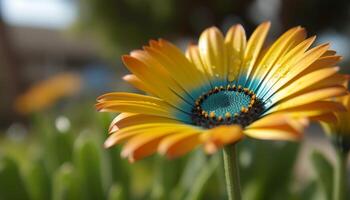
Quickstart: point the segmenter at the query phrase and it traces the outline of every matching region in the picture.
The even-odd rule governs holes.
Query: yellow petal
[[[200,36],[198,45],[200,54],[201,55],[201,59],[207,67],[205,67],[211,69],[212,72],[215,80],[221,81],[224,80],[226,81],[227,66],[225,46],[224,43],[224,38],[221,32],[215,27],[213,27],[206,29]]]
[[[331,87],[317,90],[306,93],[289,99],[281,103],[279,103],[270,110],[268,111],[269,113],[281,110],[299,106],[317,101],[326,99],[332,97],[341,96],[347,94],[347,92],[344,87],[343,87],[337,86],[339,87]]]
[[[336,54],[336,51],[332,50],[327,50],[322,56],[322,57],[333,56]]]
[[[124,120],[124,119],[135,115],[139,115],[138,114],[132,113],[127,113],[125,112],[118,115],[118,116],[114,118],[110,124],[108,131],[110,133],[115,132],[120,129],[119,128],[117,125],[119,122],[120,121]]]
[[[164,117],[151,115],[137,114],[125,113],[121,113],[113,120],[110,126],[109,132],[115,132],[115,130],[121,129],[130,126],[139,124],[156,123],[172,123],[176,124],[177,123],[181,123],[180,121]]]
[[[301,59],[305,52],[314,42],[316,38],[316,36],[313,36],[308,38],[307,39],[300,43],[289,51],[286,55],[281,58],[277,63],[278,64],[281,66],[285,65],[283,64],[294,63]]]
[[[261,60],[257,65],[258,67],[255,69],[254,74],[255,75],[251,77],[259,77],[260,81],[262,81],[265,77],[271,70],[274,71],[277,69],[271,69],[280,67],[279,65],[275,65],[280,58],[284,55],[299,42],[301,41],[299,40],[305,39],[305,30],[300,27],[296,27],[291,29],[286,32],[275,42],[273,44],[268,50]],[[254,81],[251,81],[251,85],[249,87],[252,89],[257,89],[252,87],[254,85],[258,86],[260,83],[256,84]]]
[[[154,92],[155,92],[157,96],[163,99],[168,102],[174,106],[178,106],[180,104],[185,103],[189,103],[185,101],[180,97],[183,94],[178,94],[174,92],[176,86],[170,85],[166,85],[170,82],[165,82],[160,79],[160,75],[159,74],[157,75],[156,71],[152,71],[142,62],[136,58],[135,58],[131,56],[123,56],[123,61],[124,63],[132,73],[138,77],[144,84]]]
[[[235,79],[237,79],[238,74],[240,70],[241,65],[244,58],[244,54],[246,46],[247,40],[246,42],[246,37],[244,29],[239,23],[238,25],[232,26],[228,31],[225,38],[225,43],[227,54],[228,71],[227,77],[228,75],[228,81],[232,82]]]
[[[294,81],[287,85],[283,88],[278,91],[271,97],[270,96],[271,101],[276,102],[288,97],[292,95],[304,92],[304,90],[311,86],[313,86],[318,83],[335,74],[339,71],[339,67],[335,67],[331,68],[327,68],[318,70],[305,75],[300,77],[299,79]]]
[[[197,45],[189,45],[186,52],[186,56],[196,67],[199,73],[201,74],[203,82],[201,83],[204,85],[212,85],[211,79],[212,75],[212,71],[210,67],[209,69],[202,59]],[[210,89],[209,87],[208,89]]]
[[[129,161],[133,162],[140,159],[150,155],[156,152],[158,145],[162,138],[174,132],[159,132],[157,133],[150,134],[148,133],[140,134],[134,137],[129,141],[126,144],[123,148],[121,155],[123,157],[128,157]]]
[[[202,81],[202,77],[200,72],[199,74],[197,68],[193,65],[189,61],[186,57],[181,51],[180,49],[171,43],[163,39],[159,39],[160,43],[165,49],[169,49],[170,52],[173,52],[169,54],[169,55],[174,58],[175,61],[180,62],[178,63],[182,65],[177,67],[180,68],[184,69],[182,70],[188,71],[189,74],[193,82],[194,81]]]
[[[220,148],[227,144],[235,143],[236,142],[243,138],[242,130],[240,126],[236,125],[231,125],[229,126],[224,125],[211,129],[210,129],[206,132],[201,134],[201,139],[204,143],[204,148],[207,153],[211,154],[215,152]]]
[[[148,53],[147,51],[139,50],[135,50],[130,53],[130,56],[137,59],[138,60],[147,66],[148,70],[154,74],[154,77],[158,78],[161,82],[165,83],[173,91],[180,95],[186,95],[186,93],[184,89],[173,79],[167,70],[165,66],[158,62],[156,58]]]
[[[257,95],[261,95],[261,93],[265,93],[269,88],[272,85],[284,74],[287,69],[286,68],[286,63],[295,63],[299,60],[301,59],[304,54],[305,51],[311,46],[315,39],[315,37],[311,37],[302,42],[296,46],[285,55],[276,62],[274,66],[264,79],[262,81],[259,85],[261,89],[257,90]]]
[[[155,96],[157,96],[155,92],[150,88],[142,81],[136,76],[132,74],[128,74],[123,77],[123,80],[127,82],[137,89],[138,89],[147,93],[148,94]]]
[[[259,128],[279,126],[284,125],[289,123],[292,119],[291,117],[284,113],[279,113],[277,114],[273,114],[265,116],[246,127],[247,129],[252,128]]]
[[[278,120],[277,123],[273,124],[273,122],[268,122],[268,118],[276,120],[277,114],[269,116],[266,116],[267,119],[262,118],[260,122],[256,121],[257,125],[253,125],[254,123],[248,127],[244,130],[244,134],[257,139],[278,140],[297,140],[301,138],[304,129],[308,124],[308,120],[305,118],[297,118],[299,119],[294,118],[290,118],[282,120]],[[266,125],[263,124],[265,123]]]
[[[327,113],[325,114],[312,117],[310,117],[310,120],[315,121],[323,122],[328,123],[336,123],[338,121],[336,115],[333,113]]]
[[[247,136],[258,139],[267,140],[288,140],[286,141],[292,140],[292,141],[301,139],[302,135],[302,134],[297,132],[293,130],[279,129],[248,129],[243,132],[247,135]]]
[[[166,117],[175,118],[177,117],[168,110],[164,110],[164,109],[160,107],[156,107],[155,105],[150,105],[136,102],[131,102],[127,101],[127,102],[118,101],[116,102],[103,102],[96,104],[96,107],[98,111],[103,112],[125,112],[138,113],[152,115],[161,116]]]
[[[175,134],[174,134],[163,139],[159,145],[158,148],[158,152],[161,154],[165,154],[169,158],[174,158],[182,155],[190,151],[200,144],[200,131],[199,133],[197,129],[192,131],[183,132]]]
[[[176,109],[161,99],[154,97],[132,93],[116,92],[112,93],[105,94],[101,96],[97,99],[98,103],[96,105],[97,110],[104,112],[125,112],[138,113],[154,115],[162,116],[166,116],[174,118],[174,116]]]
[[[341,74],[337,73],[323,80],[322,81],[310,86],[307,89],[306,87],[306,91],[309,91],[316,90],[328,87],[333,87],[337,86],[344,87],[344,82],[348,80],[347,79],[346,75]]]
[[[277,113],[265,116],[258,120],[247,126],[245,130],[252,129],[275,129],[281,127],[289,127],[298,132],[302,132],[304,128],[304,127],[308,125],[308,120],[302,116],[302,118],[293,118],[290,114],[285,112],[286,113]]]
[[[240,69],[238,84],[241,85],[245,85],[245,84],[253,69],[256,63],[256,61],[262,48],[264,42],[270,27],[270,22],[265,22],[263,23],[257,27],[249,39],[247,45],[244,55],[244,59],[241,66],[241,71]]]
[[[329,44],[325,44],[316,47],[306,52],[298,62],[292,65],[286,64],[284,67],[280,68],[285,70],[278,76],[275,77],[275,85],[271,88],[269,89],[267,93],[264,97],[266,99],[270,97],[271,95],[277,91],[283,86],[303,71],[315,61],[329,48]]]
[[[133,137],[125,144],[121,153],[122,157],[128,157],[131,162],[135,161],[142,158],[146,156],[148,156],[156,152],[158,148],[158,146],[162,139],[167,136],[173,134],[177,134],[182,131],[183,131],[183,127],[173,126],[167,130],[161,131],[151,131],[142,133],[137,135]],[[189,127],[188,125],[186,130],[190,130],[194,129],[190,126]]]
[[[124,101],[139,101],[157,105],[170,106],[169,104],[168,104],[163,100],[159,98],[146,95],[138,94],[134,93],[122,92],[110,92],[112,93],[107,93],[100,96],[97,99],[98,102],[119,101],[117,100]]]
[[[125,142],[127,140],[139,134],[145,133],[160,132],[170,132],[176,129],[177,130],[185,130],[192,126],[182,124],[172,123],[146,123],[148,124],[143,124],[135,125],[123,128],[118,130],[112,134],[108,137],[104,144],[105,147],[108,148],[116,144]]]
[[[335,112],[345,112],[346,108],[341,103],[332,101],[317,101],[311,103],[305,104],[287,109],[282,110],[278,110],[281,111],[286,112],[293,116],[316,116],[324,113]]]
[[[313,63],[304,71],[303,70],[303,74],[307,74],[314,71],[325,68],[330,67],[331,67],[335,66],[338,62],[342,60],[342,57],[340,56],[327,56],[325,57],[321,57],[318,59]]]
[[[144,47],[144,50],[158,62],[166,69],[172,78],[184,89],[188,92],[191,92],[192,90],[202,86],[201,84],[203,81],[203,77],[199,72],[196,67],[192,64],[178,48],[170,43],[164,40],[160,40],[157,44],[150,47]],[[196,94],[194,98],[195,98],[201,94]]]

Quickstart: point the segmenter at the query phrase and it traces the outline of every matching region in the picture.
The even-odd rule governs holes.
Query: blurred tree
[[[283,0],[280,12],[281,16],[281,19],[284,29],[290,27],[298,25],[302,25],[306,27],[311,34],[315,34],[327,29],[335,29],[339,31],[346,29],[350,18],[350,0],[339,0],[335,1],[327,0],[310,0],[306,1],[302,0]]]
[[[112,50],[118,53],[129,51],[130,49],[140,47],[140,44],[144,44],[151,38],[165,37],[170,39],[174,39],[185,36],[190,37],[198,34],[205,28],[212,25],[221,26],[228,16],[232,16],[237,22],[243,22],[248,29],[252,29],[254,24],[250,23],[247,10],[254,0],[249,0],[245,1],[239,0],[234,1],[228,0],[211,1],[209,0],[195,0],[191,1],[181,0],[120,0],[107,0],[103,1],[97,0],[80,0],[80,27],[97,33]]]

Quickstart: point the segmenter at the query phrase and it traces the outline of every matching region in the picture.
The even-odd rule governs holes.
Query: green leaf
[[[122,185],[117,184],[113,184],[110,189],[109,191],[108,200],[126,200],[126,198],[124,194],[123,189],[121,186]]]
[[[91,140],[93,138],[86,134],[82,134],[76,141],[74,147],[74,161],[82,189],[82,193],[84,194],[84,199],[89,199],[93,200],[98,199],[105,199],[106,190],[104,192],[102,177],[102,158],[101,153],[99,147],[95,142]]]
[[[251,154],[252,158],[249,167],[241,173],[241,177],[245,179],[243,187],[243,196],[248,199],[261,200],[270,199],[268,200],[279,199],[283,196],[283,199],[288,199],[290,195],[289,186],[291,182],[291,177],[294,165],[297,155],[299,147],[298,143],[284,142],[275,142],[251,140],[250,141],[249,147],[252,148]]]
[[[130,163],[128,163],[126,159],[122,159],[120,156],[120,150],[118,147],[114,147],[109,149],[104,150],[104,152],[106,152],[109,157],[109,164],[110,166],[109,171],[111,172],[112,180],[112,181],[121,185],[123,185],[123,191],[126,197],[130,196],[130,179],[131,179],[130,174]]]
[[[28,191],[32,200],[45,200],[50,199],[51,193],[51,182],[48,171],[45,167],[44,162],[42,159],[34,159],[26,171],[25,181],[28,189]]]
[[[332,199],[332,195],[333,189],[332,191],[333,181],[333,167],[332,165],[324,155],[318,151],[314,151],[311,156],[311,160],[313,165],[313,167],[316,173],[318,182],[323,190],[324,196],[326,196],[328,200]]]
[[[189,158],[188,158],[185,166],[183,170],[182,169],[182,174],[177,185],[173,191],[172,194],[172,199],[176,200],[179,199],[183,199],[188,189],[192,186],[193,182],[193,181],[197,176],[199,171],[202,169],[206,162],[206,156],[203,152],[202,150],[197,150],[192,153],[191,153]]]
[[[48,169],[50,174],[54,172],[55,170],[59,165],[56,156],[55,157],[56,154],[53,147],[54,147],[53,142],[56,141],[52,138],[54,134],[53,122],[47,114],[35,113],[32,118],[33,132],[35,133],[36,139],[37,137],[39,143],[43,149],[43,158],[45,162],[45,164]]]
[[[214,175],[216,170],[219,166],[221,157],[217,154],[216,154],[209,159],[204,167],[202,165],[202,168],[197,175],[196,178],[191,181],[192,182],[192,186],[190,187],[189,192],[186,197],[185,199],[188,200],[200,200],[206,190],[206,185],[207,187],[209,183],[209,179]]]
[[[70,132],[60,132],[56,131],[51,139],[53,140],[51,143],[53,146],[55,154],[58,164],[59,165],[64,164],[62,163],[68,162],[72,160],[73,144],[73,134]]]
[[[326,200],[325,196],[323,192],[319,186],[319,185],[318,181],[312,181],[307,185],[305,186],[301,192],[301,198],[299,199],[306,200]]]
[[[4,157],[0,158],[0,199],[7,200],[29,200],[29,196],[22,178],[17,164],[12,158],[7,157]]]
[[[38,114],[34,116],[33,121],[34,127],[34,131],[40,142],[43,148],[43,153],[45,164],[50,172],[48,173],[53,173],[62,163],[68,162],[72,160],[72,156],[74,135],[70,131],[62,132],[58,130],[52,125],[54,121],[53,119],[43,115]]]
[[[108,130],[110,124],[113,119],[113,118],[110,113],[97,113],[99,114],[95,117],[97,118],[96,120],[98,123],[99,127],[102,131],[103,133],[107,134]]]
[[[78,180],[73,167],[70,163],[65,163],[55,172],[53,180],[52,199],[53,200],[71,200],[82,199],[81,196],[81,191],[80,189]]]
[[[161,200],[168,200],[170,197],[172,188],[173,190],[174,185],[178,182],[180,174],[182,167],[181,158],[174,160],[169,160],[163,157],[157,156],[154,161],[154,172],[153,185],[150,199]]]

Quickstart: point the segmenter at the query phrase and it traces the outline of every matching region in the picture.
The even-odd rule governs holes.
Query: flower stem
[[[228,197],[229,200],[241,200],[241,189],[240,185],[239,168],[237,158],[236,148],[235,144],[231,144],[224,147],[223,152],[224,167],[226,183],[226,189]]]
[[[346,163],[347,153],[346,153],[340,149],[336,148],[336,154],[337,152],[336,159],[336,164],[334,173],[333,192],[333,200],[345,200],[346,190],[347,186],[346,171]]]

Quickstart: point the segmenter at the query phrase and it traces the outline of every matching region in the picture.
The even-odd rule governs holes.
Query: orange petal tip
[[[207,154],[215,154],[213,153],[217,152],[218,148],[217,147],[214,143],[210,142],[204,145],[204,149]]]
[[[124,64],[127,65],[128,62],[132,62],[134,59],[132,56],[128,55],[122,55],[122,57],[121,58]]]
[[[115,145],[115,141],[110,138],[112,137],[107,138],[107,139],[104,143],[104,148],[109,148]]]

